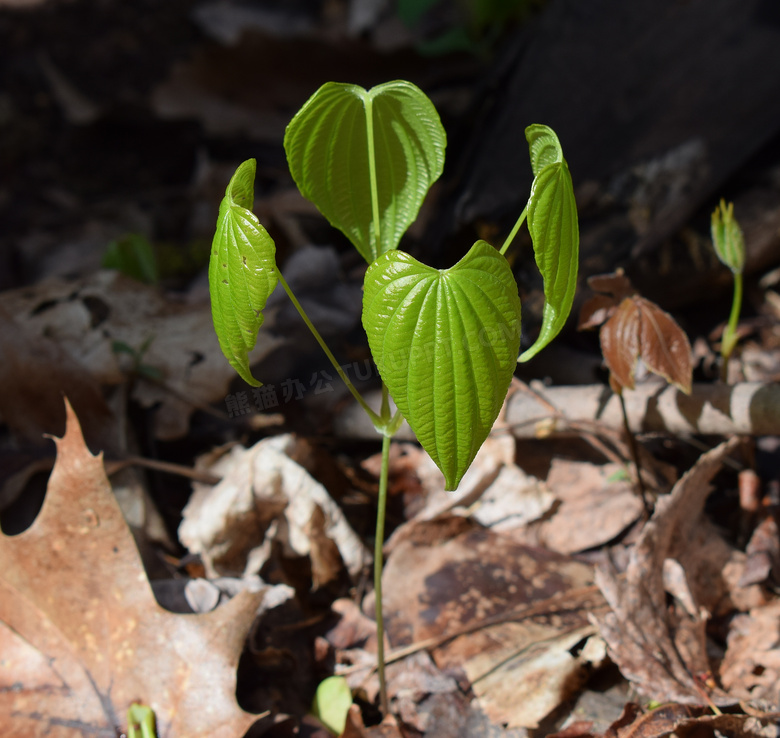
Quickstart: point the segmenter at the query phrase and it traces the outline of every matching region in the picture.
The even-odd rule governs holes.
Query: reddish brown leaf
[[[634,372],[640,352],[639,310],[635,301],[630,298],[625,298],[612,316],[602,327],[600,333],[600,341],[603,356],[610,371],[610,383],[618,394],[623,388],[633,389],[635,385],[634,380]]]
[[[671,316],[647,299],[637,296],[624,298],[611,318],[602,326],[600,333],[602,352],[610,372],[610,382],[617,393],[624,388],[635,389],[634,373],[638,359],[642,360],[650,371],[661,376],[687,394],[691,392],[693,356],[687,336]]]
[[[0,535],[0,719],[5,738],[68,738],[79,735],[118,735],[125,729],[125,711],[134,700],[150,706],[155,712],[159,736],[237,738],[258,718],[239,709],[235,696],[236,667],[247,631],[263,593],[244,592],[219,609],[204,615],[176,615],[157,606],[135,545],[114,498],[100,457],[92,456],[86,447],[76,416],[68,404],[65,437],[56,440],[57,458],[41,512],[30,528],[14,538]]]
[[[618,269],[614,272],[609,274],[593,275],[589,277],[587,281],[588,285],[594,292],[609,296],[613,298],[616,305],[625,298],[634,294],[634,289],[629,280],[622,269]]]
[[[613,313],[616,307],[616,303],[613,298],[602,294],[597,294],[586,301],[581,308],[577,328],[579,330],[586,330],[595,328],[603,324]]]

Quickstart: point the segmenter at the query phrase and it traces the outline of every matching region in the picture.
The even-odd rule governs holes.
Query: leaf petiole
[[[510,233],[506,239],[500,250],[500,254],[504,255],[513,240],[516,236],[521,226],[526,219],[528,206],[526,205]]]
[[[387,424],[387,418],[381,417],[369,407],[365,400],[346,375],[324,340],[311,321],[284,278],[278,267],[276,270],[279,282],[283,288],[304,322],[328,358],[337,373],[355,399],[368,415],[376,429],[382,434]]]

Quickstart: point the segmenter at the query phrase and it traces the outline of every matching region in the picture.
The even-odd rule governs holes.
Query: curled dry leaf
[[[673,488],[671,494],[660,499],[652,519],[648,522],[634,548],[624,577],[599,569],[596,579],[613,612],[597,617],[599,628],[608,645],[610,654],[624,675],[642,692],[656,700],[700,704],[708,700],[718,704],[731,704],[735,699],[714,685],[707,653],[705,627],[710,613],[716,610],[725,594],[723,569],[730,556],[730,547],[702,517],[704,503],[710,491],[710,481],[722,465],[723,459],[736,448],[739,440],[733,439],[704,454]],[[671,605],[667,603],[667,593],[674,597]]]
[[[40,514],[29,529],[14,537],[0,536],[0,722],[8,738],[69,738],[75,735],[120,735],[128,706],[138,701],[154,709],[159,735],[219,738],[240,737],[257,718],[239,708],[235,695],[237,663],[248,629],[264,593],[244,592],[213,612],[202,615],[176,615],[157,606],[132,537],[115,502],[100,458],[89,453],[73,410],[68,405],[66,435],[57,441],[57,459]]]
[[[292,435],[283,435],[262,440],[249,449],[237,447],[219,461],[214,470],[224,475],[222,480],[212,487],[196,483],[194,493],[184,510],[179,532],[180,540],[191,552],[200,554],[210,575],[257,574],[270,554],[272,540],[279,542],[288,556],[310,556],[318,584],[324,584],[336,577],[343,561],[350,574],[356,575],[370,558],[362,542],[352,529],[341,510],[328,493],[294,458],[300,451],[300,445]]]

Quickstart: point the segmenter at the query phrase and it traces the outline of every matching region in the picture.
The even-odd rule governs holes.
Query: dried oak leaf
[[[705,627],[709,613],[715,611],[725,592],[722,571],[730,554],[729,546],[702,517],[704,503],[710,491],[710,481],[719,469],[725,457],[734,450],[739,441],[735,437],[708,452],[677,482],[670,495],[660,498],[652,519],[648,522],[634,548],[624,577],[602,569],[596,572],[596,580],[613,611],[596,619],[612,658],[623,674],[643,693],[657,700],[699,704],[709,701],[719,704],[732,704],[737,700],[713,684],[707,652]],[[667,603],[667,594],[672,595],[673,601]]]
[[[164,610],[156,603],[132,537],[113,496],[100,456],[93,456],[86,448],[77,417],[68,403],[65,436],[56,440],[57,460],[50,479],[44,504],[32,527],[12,538],[0,534],[0,720],[5,738],[62,738],[87,735],[116,736],[124,729],[125,710],[136,700],[155,710],[159,737],[239,738],[258,718],[240,709],[235,696],[237,661],[262,594],[244,592],[213,612],[200,615],[178,615]]]

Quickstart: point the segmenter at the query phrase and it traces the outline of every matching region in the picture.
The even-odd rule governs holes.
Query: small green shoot
[[[714,248],[720,261],[732,271],[734,282],[732,306],[728,322],[723,332],[721,343],[721,354],[722,358],[721,377],[726,381],[728,362],[738,341],[737,328],[741,311],[743,288],[743,272],[745,261],[745,247],[743,233],[733,213],[733,203],[726,204],[722,199],[711,216],[711,231]]]
[[[545,282],[545,306],[540,336],[519,360],[525,361],[550,342],[561,329],[570,312],[577,280],[579,236],[572,181],[556,134],[546,126],[534,125],[526,129],[534,180],[529,200],[500,251],[484,241],[477,241],[463,259],[448,269],[432,269],[398,248],[402,236],[417,216],[425,194],[443,171],[446,136],[434,106],[420,89],[406,81],[394,81],[367,90],[352,84],[326,83],[305,103],[286,129],[284,146],[292,175],[302,194],[311,200],[332,225],[342,231],[369,264],[365,277],[362,320],[382,381],[382,406],[379,412],[372,410],[348,378],[276,267],[274,242],[251,211],[255,160],[244,161],[227,186],[212,247],[209,275],[214,325],[224,354],[246,382],[258,385],[249,368],[249,354],[263,321],[262,310],[276,283],[280,283],[335,369],[382,436],[382,464],[378,489],[374,580],[378,642],[377,655],[381,708],[387,714],[381,581],[390,440],[405,418],[442,472],[448,489],[456,488],[496,420],[511,381],[520,345],[520,303],[517,285],[504,254],[527,217],[537,263]],[[391,414],[390,395],[399,410]]]
[[[329,676],[318,685],[312,707],[312,714],[319,719],[327,729],[338,737],[343,733],[346,725],[347,715],[352,702],[352,694],[349,686],[345,678],[341,676]]]
[[[131,233],[114,240],[109,243],[103,256],[102,267],[109,269],[115,269],[136,280],[147,284],[156,284],[159,279],[159,271],[154,248],[145,236],[138,234]]]
[[[136,349],[123,341],[116,340],[112,342],[112,350],[114,354],[126,354],[131,357],[132,365],[130,371],[132,375],[139,376],[157,382],[162,381],[164,377],[163,373],[159,368],[143,362],[143,358],[154,340],[154,336],[152,335],[144,340],[140,347]]]
[[[127,711],[127,717],[128,729],[127,734],[128,738],[157,738],[154,713],[150,707],[137,703],[133,703]]]

